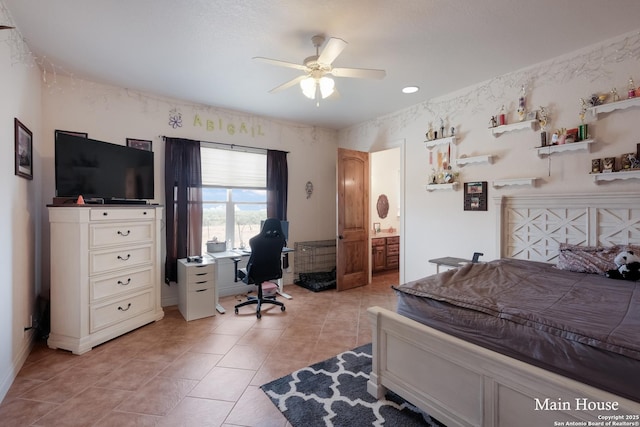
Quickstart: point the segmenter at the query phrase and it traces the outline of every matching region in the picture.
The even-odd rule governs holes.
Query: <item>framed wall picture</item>
[[[464,184],[464,210],[469,211],[487,211],[487,184],[486,180],[481,182],[469,182]]]
[[[57,140],[58,135],[62,133],[63,134],[65,134],[79,137],[84,138],[88,138],[88,134],[84,132],[80,132],[61,130],[55,130],[55,136]]]
[[[127,138],[126,140],[127,144],[125,144],[129,147],[131,147],[148,151],[152,151],[152,141],[150,140],[143,140],[139,139]]]
[[[32,132],[16,118],[14,118],[15,136],[15,175],[31,180],[33,179],[33,139]]]

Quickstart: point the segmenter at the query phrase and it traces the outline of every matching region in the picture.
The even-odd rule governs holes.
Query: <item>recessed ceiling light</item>
[[[402,92],[406,94],[410,94],[419,91],[419,87],[415,86],[407,86],[402,89]]]

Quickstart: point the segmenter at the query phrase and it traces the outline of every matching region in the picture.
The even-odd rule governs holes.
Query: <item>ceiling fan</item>
[[[339,77],[380,79],[384,78],[386,74],[385,70],[356,68],[343,68],[333,67],[332,63],[347,46],[347,42],[339,38],[330,38],[321,53],[320,48],[324,43],[325,39],[324,35],[314,35],[311,40],[316,50],[316,54],[308,57],[300,64],[261,57],[254,57],[253,59],[274,65],[297,69],[305,73],[270,90],[269,93],[277,92],[299,84],[305,96],[318,102],[320,98],[324,99],[336,93],[334,80],[328,75]]]
[[[14,29],[15,27],[4,25],[0,25],[0,30],[10,29]]]

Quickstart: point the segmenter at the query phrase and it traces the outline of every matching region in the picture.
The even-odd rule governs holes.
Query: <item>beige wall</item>
[[[45,180],[42,197],[42,204],[50,203],[54,194],[54,133],[56,129],[88,133],[89,138],[126,145],[126,138],[133,138],[151,140],[155,158],[155,203],[164,204],[164,144],[161,136],[177,137],[288,151],[289,181],[288,218],[290,222],[290,237],[288,244],[293,246],[296,241],[335,239],[336,219],[335,208],[337,132],[259,117],[243,113],[192,104],[106,85],[59,76],[54,89],[44,91],[43,98],[44,123],[43,128],[44,135],[42,169]],[[178,303],[176,287],[162,284],[163,305]],[[174,128],[168,123],[172,109],[181,113],[182,126]],[[43,286],[48,286],[48,252],[43,250]],[[45,211],[42,220],[44,248],[48,245],[48,218]],[[314,182],[313,196],[307,200],[305,189],[306,181]],[[284,281],[292,284],[295,255]]]
[[[590,153],[585,151],[554,154],[549,158],[539,158],[534,148],[540,145],[539,130],[522,130],[503,134],[496,139],[488,128],[489,118],[497,113],[503,104],[512,112],[510,122],[517,121],[514,114],[522,84],[528,86],[527,104],[530,109],[547,108],[551,114],[550,129],[576,127],[579,123],[580,99],[588,97],[593,93],[608,93],[614,86],[624,98],[630,74],[640,86],[637,52],[632,49],[640,43],[640,32],[631,34],[485,82],[339,132],[339,146],[364,151],[375,151],[381,146],[397,145],[402,147],[403,189],[401,272],[403,280],[412,280],[435,272],[435,267],[425,261],[431,258],[446,256],[470,257],[474,251],[483,252],[485,261],[498,257],[495,197],[512,194],[619,192],[637,190],[638,179],[597,184],[589,174],[591,159],[616,156],[636,150],[636,144],[640,142],[637,124],[638,107],[602,115],[589,123],[591,135],[597,140]],[[425,187],[431,168],[424,140],[430,123],[439,128],[441,117],[447,129],[456,126],[458,141],[451,149],[453,158],[491,154],[496,157],[493,163],[475,164],[458,168],[461,182],[488,181],[489,208],[486,212],[463,211],[463,190],[426,192]],[[538,177],[535,187],[506,187],[497,190],[490,185],[495,179]]]
[[[0,401],[4,396],[29,352],[33,331],[23,331],[29,324],[29,316],[34,313],[40,282],[40,219],[42,208],[40,201],[41,184],[43,180],[40,169],[42,147],[40,73],[29,57],[20,59],[24,51],[24,46],[18,35],[11,30],[0,31],[0,138],[2,150],[0,157],[0,263],[3,279],[0,288]],[[15,175],[14,136],[14,118],[18,118],[33,134],[33,181]],[[0,22],[8,22],[2,19],[2,10],[0,10]]]

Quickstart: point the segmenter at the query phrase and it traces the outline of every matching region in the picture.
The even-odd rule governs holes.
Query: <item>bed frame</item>
[[[373,326],[372,346],[373,356],[372,371],[367,386],[368,392],[377,398],[382,398],[388,388],[448,426],[562,426],[569,421],[606,422],[610,420],[640,422],[640,403],[610,393],[461,340],[380,307],[373,307],[368,310]],[[520,196],[494,198],[498,212],[498,245],[500,256],[547,262],[555,262],[559,243],[586,245],[640,244],[640,193]],[[622,418],[604,418],[615,415]]]

